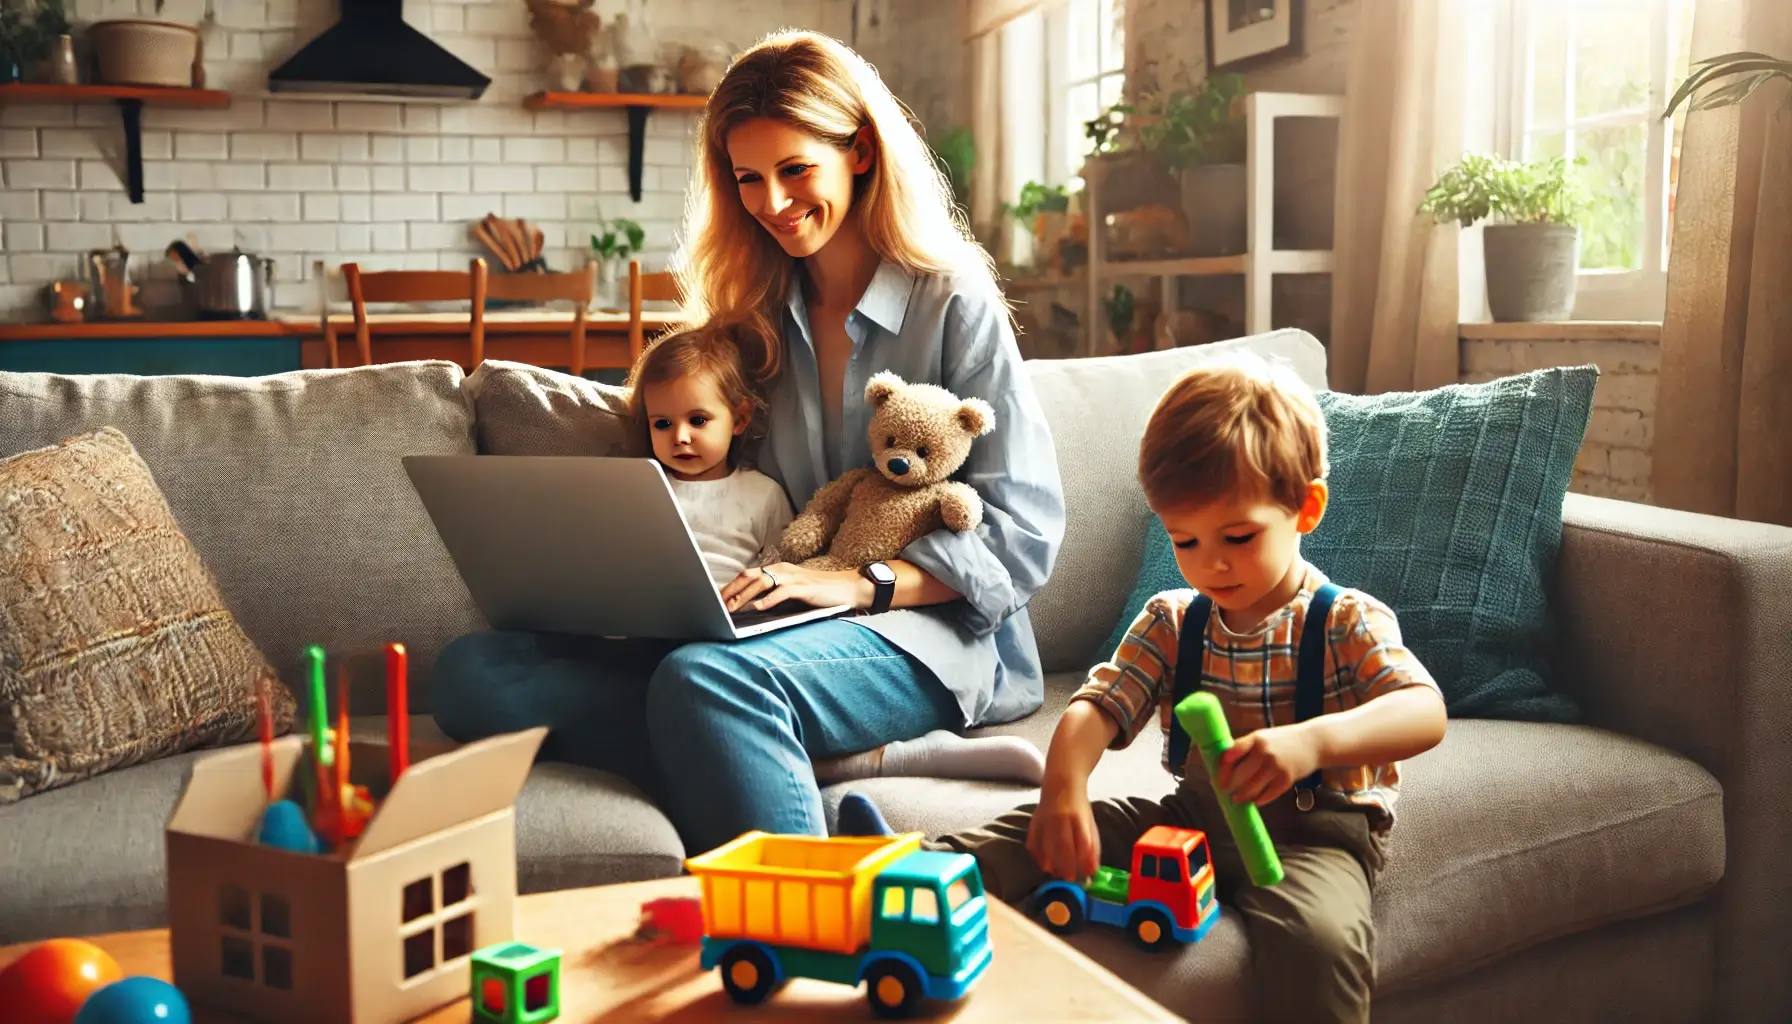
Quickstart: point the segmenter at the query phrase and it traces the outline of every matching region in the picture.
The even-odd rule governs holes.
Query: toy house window
[[[294,983],[292,951],[287,943],[294,937],[290,905],[286,898],[276,893],[253,894],[243,887],[226,885],[219,889],[220,971],[222,975],[282,990],[292,990]]]
[[[475,937],[473,895],[470,864],[463,862],[434,875],[414,880],[403,888],[401,901],[401,938],[405,980],[416,979],[439,966],[447,966],[472,954]]]
[[[938,906],[938,898],[935,892],[931,890],[918,888],[913,892],[911,912],[911,920],[917,923],[931,924],[939,921]]]

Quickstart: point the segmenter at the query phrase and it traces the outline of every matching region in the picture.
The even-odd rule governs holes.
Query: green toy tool
[[[1280,861],[1255,804],[1236,804],[1217,785],[1219,758],[1233,743],[1228,724],[1217,698],[1209,692],[1195,692],[1175,706],[1174,714],[1192,743],[1199,751],[1215,793],[1252,882],[1260,887],[1278,884],[1284,876]]]

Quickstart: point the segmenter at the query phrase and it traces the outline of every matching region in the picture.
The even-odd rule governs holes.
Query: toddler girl
[[[631,410],[646,432],[655,458],[665,467],[671,487],[718,589],[749,569],[777,561],[776,544],[794,512],[781,484],[746,464],[742,450],[758,438],[766,406],[764,392],[767,382],[757,368],[749,368],[732,333],[726,327],[710,324],[667,334],[645,349],[629,377]],[[1039,784],[1045,763],[1037,748],[1022,738],[1005,736],[970,739],[947,730],[936,730],[916,739],[891,743],[867,752],[817,761],[816,776],[823,784],[881,776],[914,776],[1011,780]]]

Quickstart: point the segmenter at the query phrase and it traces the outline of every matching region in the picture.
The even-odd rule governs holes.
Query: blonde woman
[[[862,613],[736,642],[659,646],[510,633],[479,633],[456,641],[442,656],[431,691],[439,725],[458,740],[545,723],[551,731],[545,755],[618,771],[656,792],[692,852],[712,848],[750,829],[820,835],[826,828],[818,780],[906,774],[1007,776],[1038,783],[1043,759],[1021,741],[978,746],[955,735],[959,729],[1022,718],[1043,703],[1042,672],[1025,604],[1047,579],[1062,540],[1065,513],[1052,438],[1023,367],[990,260],[955,215],[944,180],[898,102],[864,59],[833,39],[804,31],[768,36],[735,61],[705,107],[678,268],[692,313],[733,327],[753,376],[770,382],[768,427],[757,461],[800,509],[821,486],[848,469],[871,465],[863,391],[871,374],[884,369],[991,403],[997,428],[976,443],[962,476],[985,501],[984,525],[972,533],[935,532],[865,572],[820,572],[784,562],[746,570],[722,588],[731,611],[797,599],[818,605],[851,604]]]

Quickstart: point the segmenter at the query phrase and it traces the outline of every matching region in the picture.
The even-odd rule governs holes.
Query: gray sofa
[[[1792,1020],[1792,991],[1780,946],[1792,921],[1792,890],[1778,874],[1792,862],[1792,703],[1784,683],[1792,632],[1792,530],[1570,495],[1556,591],[1562,624],[1557,681],[1586,707],[1585,726],[1457,720],[1442,746],[1410,762],[1389,867],[1376,897],[1379,1020]],[[356,736],[383,729],[378,646],[399,639],[412,650],[414,736],[438,735],[427,717],[427,669],[444,642],[483,624],[400,469],[398,456],[415,453],[622,453],[616,392],[544,370],[491,362],[469,377],[449,363],[413,363],[252,379],[92,377],[0,374],[0,455],[40,446],[103,423],[122,428],[142,452],[239,619],[288,679],[298,679],[302,649],[312,641],[353,662]],[[1051,683],[1043,710],[999,729],[1046,743],[1056,716],[1115,621],[1141,556],[1147,513],[1132,481],[1135,445],[1152,400],[1180,369],[1224,345],[1132,357],[1028,364],[1056,436],[1071,524],[1054,578],[1031,605]],[[162,829],[195,755],[137,766],[0,807],[0,943],[162,924]],[[593,770],[538,764],[518,801],[520,887],[531,892],[676,874],[685,851],[665,817],[629,785]],[[1229,916],[1199,945],[1150,957],[1100,928],[1075,937],[1076,945],[1176,1012],[1203,1020],[1248,1017],[1253,1009],[1244,931]],[[899,829],[960,829],[1033,796],[1021,787],[944,780],[890,779],[864,784]],[[1094,779],[1095,794],[1156,793],[1168,787],[1151,741],[1108,756]],[[1237,342],[1286,355],[1322,384],[1325,352],[1305,333],[1281,332]]]

